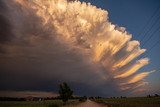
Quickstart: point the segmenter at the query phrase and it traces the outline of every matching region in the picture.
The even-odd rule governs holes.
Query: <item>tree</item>
[[[64,103],[65,102],[69,100],[68,99],[72,97],[73,92],[70,88],[67,83],[63,82],[65,83],[60,84],[59,87],[60,88],[59,91],[60,97]]]
[[[155,94],[155,97],[159,97],[159,95],[157,94]]]

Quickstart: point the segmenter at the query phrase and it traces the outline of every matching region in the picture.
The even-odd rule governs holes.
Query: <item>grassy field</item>
[[[160,97],[151,97],[153,98],[141,97],[141,98],[139,97],[137,98],[114,98],[102,99],[98,99],[94,100],[95,102],[102,103],[108,105],[108,107],[160,107]]]
[[[60,107],[64,105],[64,103],[60,100],[48,100],[46,101],[0,101],[0,107]],[[66,103],[66,105],[75,104],[79,103],[78,102],[78,100],[70,100],[70,101]]]
[[[107,107],[160,107],[160,97],[154,97],[150,98],[144,97],[140,97],[136,98],[112,98],[98,99],[92,100],[98,103],[101,103],[107,105]],[[0,107],[59,107],[64,106],[64,103],[60,100],[48,100],[46,101],[0,101]],[[69,100],[71,101],[67,102],[65,107],[67,107],[67,105],[74,105],[80,103],[78,100]]]

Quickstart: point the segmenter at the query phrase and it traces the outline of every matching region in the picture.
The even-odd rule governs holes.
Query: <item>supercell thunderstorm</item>
[[[108,12],[92,5],[88,3],[77,1],[57,0],[14,0],[12,1],[8,0],[4,1],[8,7],[8,14],[5,15],[11,17],[9,20],[13,26],[14,39],[8,43],[1,43],[0,46],[4,48],[5,54],[1,53],[2,60],[5,62],[8,56],[21,57],[20,62],[26,60],[23,56],[35,57],[25,53],[31,50],[27,47],[23,46],[22,42],[27,45],[31,47],[32,52],[37,55],[36,50],[40,56],[45,54],[46,55],[45,51],[51,51],[53,47],[57,47],[54,51],[58,51],[60,47],[65,49],[61,49],[57,54],[65,53],[70,54],[75,54],[79,56],[84,62],[87,65],[93,66],[94,70],[89,72],[96,73],[98,80],[105,83],[113,81],[113,83],[116,87],[118,91],[126,92],[129,91],[133,92],[144,89],[144,87],[149,84],[143,79],[147,76],[153,71],[148,72],[146,71],[139,71],[139,69],[148,64],[150,60],[147,58],[137,59],[137,57],[144,53],[147,49],[141,49],[139,41],[132,40],[132,35],[127,32],[124,27],[119,27],[113,24],[109,21]],[[17,54],[20,50],[25,52],[22,54]],[[61,78],[70,79],[66,76]],[[52,55],[52,53],[47,53],[47,55]],[[82,83],[88,82],[84,80]],[[92,77],[87,77],[91,79],[92,82]],[[24,29],[25,25],[28,27]],[[63,45],[59,47],[57,45]],[[34,53],[33,51],[36,49]]]

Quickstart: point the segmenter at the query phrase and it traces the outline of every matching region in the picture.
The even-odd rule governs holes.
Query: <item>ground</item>
[[[81,102],[77,100],[71,100],[67,103],[64,106],[64,103],[60,100],[55,100],[39,101],[0,101],[0,107],[160,107],[160,97],[154,97],[150,98],[146,97],[139,97],[137,98],[109,98],[101,99],[103,98],[97,99],[87,100],[83,102]]]
[[[65,107],[107,107],[107,105],[101,104],[99,104],[93,101],[89,100],[86,101],[77,105],[69,105]]]
[[[160,97],[150,97],[152,98],[144,97],[136,97],[134,98],[113,98],[103,99],[99,99],[93,100],[96,102],[108,105],[108,107],[160,107]]]

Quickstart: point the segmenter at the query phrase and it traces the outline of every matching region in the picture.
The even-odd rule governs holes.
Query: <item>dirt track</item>
[[[74,105],[70,106],[66,106],[69,107],[108,107],[106,105],[102,105],[97,103],[90,100],[88,100],[84,102],[77,105],[72,106]]]

